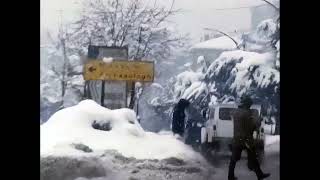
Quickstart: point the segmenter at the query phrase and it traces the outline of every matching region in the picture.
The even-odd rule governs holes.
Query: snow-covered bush
[[[243,94],[253,87],[262,89],[267,87],[271,85],[279,84],[280,78],[279,72],[274,68],[274,64],[275,58],[274,54],[268,53],[261,54],[254,52],[248,52],[240,50],[235,51],[227,51],[222,53],[218,59],[211,64],[206,74],[206,79],[209,81],[213,81],[220,84],[216,87],[222,88],[222,90],[230,91],[238,96],[244,95]]]
[[[40,115],[43,122],[47,121],[50,116],[60,108],[73,106],[82,100],[83,95],[83,91],[84,81],[82,75],[82,61],[80,57],[75,54],[71,54],[71,51],[66,51],[66,57],[64,57],[62,48],[58,46],[51,46],[42,48],[41,64],[40,71],[40,94],[41,110]],[[59,46],[60,42],[54,42]]]
[[[185,71],[182,72],[171,78],[164,87],[158,88],[159,93],[154,93],[155,96],[150,97],[149,101],[149,105],[155,110],[156,115],[160,117],[165,120],[167,128],[169,128],[171,123],[172,113],[173,108],[176,103],[182,98],[189,100],[196,111],[200,112],[202,108],[206,107],[211,100],[209,95],[214,89],[214,85],[209,86],[204,82],[205,75],[204,73],[208,68],[205,60],[203,56],[199,56],[197,60],[198,67],[195,71],[189,66],[184,65]],[[211,99],[215,102],[214,98]],[[189,62],[185,64],[190,64]]]

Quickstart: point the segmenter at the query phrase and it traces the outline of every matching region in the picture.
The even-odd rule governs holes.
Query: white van
[[[217,104],[219,105],[210,106],[206,117],[207,120],[204,127],[201,130],[201,143],[204,148],[208,148],[216,150],[220,149],[222,145],[227,145],[230,147],[233,136],[233,122],[231,117],[231,113],[234,109],[238,108],[238,104]],[[254,139],[256,140],[257,150],[263,154],[264,150],[264,144],[265,140],[264,127],[265,122],[261,119],[261,105],[252,105],[251,107],[254,111],[259,116],[261,121],[261,125],[259,131],[254,133]]]

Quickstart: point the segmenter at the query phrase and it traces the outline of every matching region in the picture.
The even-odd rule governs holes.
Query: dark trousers
[[[235,139],[232,145],[232,155],[230,161],[229,167],[228,178],[230,180],[234,179],[234,171],[237,161],[239,161],[241,158],[241,152],[244,150],[248,151],[247,152],[248,164],[247,164],[249,169],[254,171],[256,173],[257,177],[261,176],[261,174],[263,174],[261,169],[260,166],[257,155],[256,150],[254,145],[253,140],[249,140],[237,139],[236,141]]]

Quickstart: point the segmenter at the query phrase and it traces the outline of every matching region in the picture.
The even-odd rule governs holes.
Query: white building
[[[197,57],[202,56],[207,60],[205,61],[211,62],[215,60],[223,51],[233,50],[237,48],[236,43],[228,37],[226,36],[222,36],[217,38],[212,39],[196,44],[192,47],[191,47],[190,51],[194,60],[197,60]],[[237,36],[233,36],[233,38],[237,41],[238,41],[238,37]]]
[[[207,62],[211,62],[218,58],[223,51],[234,50],[237,48],[235,43],[227,36],[223,36],[215,38],[216,37],[210,35],[203,39],[208,39],[209,36],[210,39],[199,43],[190,48],[191,57],[196,61],[199,56],[204,56]],[[268,4],[261,1],[264,4],[250,8],[251,16],[251,30],[237,30],[237,32],[227,32],[230,36],[234,38],[239,44],[241,35],[252,30],[256,29],[257,25],[264,20],[268,19],[272,19],[276,20],[279,16],[279,12],[275,8]],[[268,0],[277,7],[280,8],[279,3],[280,5],[280,0]]]

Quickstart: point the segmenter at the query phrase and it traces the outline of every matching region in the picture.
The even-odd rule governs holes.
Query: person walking
[[[255,117],[250,108],[253,103],[252,99],[248,96],[242,96],[240,104],[238,107],[231,115],[234,123],[234,133],[232,145],[232,154],[229,165],[228,180],[235,180],[237,179],[234,174],[234,171],[237,161],[241,159],[241,154],[242,150],[246,150],[248,157],[248,168],[256,173],[258,180],[261,180],[270,176],[270,173],[265,173],[261,170],[256,151],[253,136],[253,132],[260,127],[260,123],[259,118]]]

